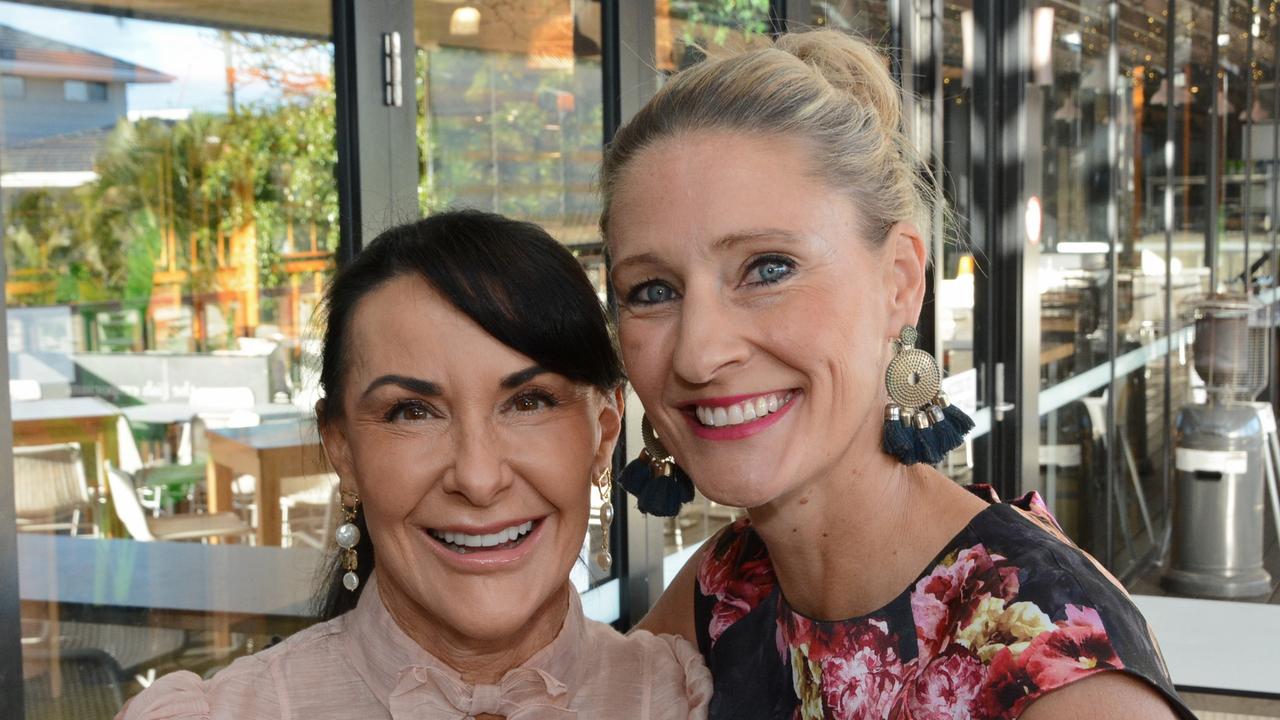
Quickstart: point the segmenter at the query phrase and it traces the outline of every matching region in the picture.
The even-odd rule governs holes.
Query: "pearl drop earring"
[[[611,498],[612,480],[611,468],[606,468],[597,481],[601,502],[599,510],[599,520],[602,534],[601,549],[595,556],[596,563],[601,570],[607,573],[611,570],[612,558],[609,545],[610,533],[610,527],[613,519],[614,509]]]
[[[355,525],[355,521],[360,502],[358,494],[353,491],[340,491],[340,508],[344,517],[344,522],[337,529],[335,535],[336,543],[342,551],[342,568],[346,571],[342,580],[344,587],[349,591],[353,592],[359,587],[360,579],[356,573],[358,560],[355,548],[361,540],[361,534],[359,528]]]

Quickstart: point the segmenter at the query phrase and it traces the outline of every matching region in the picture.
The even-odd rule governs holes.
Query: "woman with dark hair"
[[[606,625],[586,619],[568,577],[587,531],[592,484],[608,495],[611,454],[621,428],[623,374],[603,309],[574,256],[538,227],[482,212],[447,212],[387,231],[338,273],[329,286],[318,421],[326,453],[339,476],[344,522],[335,533],[339,549],[318,624],[263,652],[237,660],[206,682],[190,672],[171,673],[129,703],[120,717],[134,719],[502,718],[528,720],[607,717],[680,719],[705,717],[711,680],[695,649],[682,639],[643,632],[624,637]],[[612,506],[605,502],[601,522],[607,528]],[[596,561],[608,565],[607,548]]]

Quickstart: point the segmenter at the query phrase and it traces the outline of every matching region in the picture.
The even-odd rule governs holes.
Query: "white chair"
[[[87,482],[78,442],[51,445],[14,447],[14,485],[17,528],[22,531],[46,531],[69,530],[72,535],[78,534],[82,526],[82,512],[92,509],[92,499]]]
[[[329,546],[333,526],[333,510],[338,501],[337,492],[339,478],[334,472],[283,479],[280,497],[283,545],[291,547],[296,541],[323,551]]]
[[[107,462],[107,477],[117,517],[135,540],[144,541],[200,539],[212,537],[236,537],[252,534],[252,528],[234,513],[198,514],[186,513],[156,518],[149,517],[140,503],[132,476]]]
[[[42,387],[38,381],[29,379],[9,379],[10,400],[15,402],[37,400],[41,399],[43,395]]]

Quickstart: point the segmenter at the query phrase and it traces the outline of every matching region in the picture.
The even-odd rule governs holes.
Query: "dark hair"
[[[385,283],[400,276],[418,276],[498,341],[526,356],[546,370],[609,392],[626,380],[605,310],[584,271],[571,252],[536,225],[477,210],[448,211],[385,231],[334,276],[327,286],[323,306],[325,329],[319,382],[325,399],[318,414],[321,425],[343,416],[342,398],[350,361],[349,340],[352,319],[359,300]],[[375,557],[362,512],[355,520],[363,539],[357,546],[359,586],[355,593],[343,588],[337,555],[323,566],[323,589],[317,600],[317,615],[324,621],[353,608],[374,567]]]

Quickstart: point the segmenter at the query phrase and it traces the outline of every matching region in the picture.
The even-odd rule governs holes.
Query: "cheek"
[[[442,472],[439,461],[445,455],[437,446],[439,439],[409,436],[403,437],[370,433],[355,440],[350,447],[355,480],[364,505],[366,514],[371,521],[393,521],[408,515],[431,489]]]
[[[667,345],[668,329],[667,324],[654,320],[623,319],[619,325],[619,344],[624,364],[627,370],[629,382],[643,401],[648,400],[658,392],[669,369],[672,349]]]

